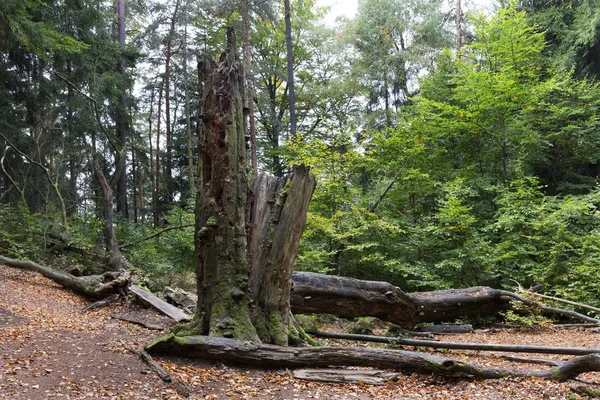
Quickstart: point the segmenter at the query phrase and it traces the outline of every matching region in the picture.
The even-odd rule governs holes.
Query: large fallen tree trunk
[[[295,272],[292,277],[292,289],[291,296],[292,312],[302,314],[327,313],[345,317],[360,317],[373,316],[400,326],[411,328],[416,324],[422,322],[431,322],[452,321],[459,318],[493,315],[500,311],[510,308],[509,300],[502,295],[502,291],[485,287],[476,287],[464,289],[424,292],[407,294],[392,284],[385,282],[366,281],[349,278],[305,272]]]
[[[510,371],[479,366],[461,361],[418,352],[378,349],[346,347],[316,347],[294,348],[247,342],[227,338],[200,336],[177,337],[171,334],[154,341],[145,348],[149,353],[174,355],[283,368],[354,366],[396,370],[411,373],[421,373],[485,379],[502,378],[508,376],[535,376],[555,380],[567,380],[575,377],[582,373],[600,370],[600,354],[591,354],[578,357],[546,372],[532,372]]]
[[[426,292],[405,293],[397,287],[386,282],[366,281],[343,277],[304,272],[295,272],[292,276],[292,287],[291,298],[292,312],[300,314],[327,313],[345,317],[363,317],[372,316],[403,327],[412,328],[415,324],[423,322],[434,322],[453,321],[459,318],[469,318],[494,315],[500,311],[511,309],[510,300],[516,300],[544,313],[561,315],[598,324],[600,321],[577,312],[551,307],[508,291],[486,287],[477,287]]]
[[[371,316],[410,329],[417,323],[451,321],[461,318],[468,318],[493,315],[500,311],[510,309],[510,300],[517,300],[544,313],[557,314],[598,324],[599,320],[572,311],[550,307],[508,291],[482,287],[426,292],[406,293],[387,282],[366,281],[349,278],[304,272],[295,272],[292,276],[291,304],[293,312],[299,314],[323,313],[352,318]],[[78,277],[31,262],[12,259],[0,256],[0,262],[12,267],[38,272],[69,289],[94,299],[102,299],[122,290],[130,284],[129,273],[109,272],[98,276]]]

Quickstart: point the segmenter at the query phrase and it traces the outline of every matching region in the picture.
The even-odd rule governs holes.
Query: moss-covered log
[[[293,348],[247,342],[225,338],[198,336],[178,337],[171,334],[158,339],[145,347],[149,353],[175,355],[190,357],[281,368],[330,367],[349,366],[396,370],[408,373],[434,374],[461,377],[473,377],[479,379],[495,379],[510,376],[532,376],[561,381],[572,379],[585,372],[600,371],[600,354],[591,354],[577,357],[550,370],[542,372],[528,372],[498,369],[480,366],[449,358],[418,352],[394,350],[347,347],[315,347]]]
[[[172,335],[168,335],[149,344],[145,349],[152,354],[165,354],[232,362],[259,365],[266,367],[294,368],[340,366],[355,366],[390,369],[411,372],[448,375],[453,376],[474,376],[480,378],[499,378],[509,375],[505,371],[481,367],[459,361],[417,352],[347,347],[310,347],[294,348],[241,341],[227,338],[200,336],[179,337]]]
[[[77,293],[93,299],[102,299],[119,292],[127,287],[130,282],[130,276],[128,272],[120,273],[114,273],[108,272],[102,275],[82,277],[78,277],[62,271],[58,271],[27,260],[18,260],[0,256],[0,262],[10,267],[38,273],[50,279],[64,287]]]

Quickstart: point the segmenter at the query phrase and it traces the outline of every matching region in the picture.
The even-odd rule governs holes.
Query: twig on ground
[[[190,396],[190,391],[186,384],[175,378],[166,370],[161,366],[144,350],[138,350],[128,347],[121,339],[120,341],[124,348],[130,352],[139,356],[144,363],[151,369],[165,382],[170,384],[182,395],[186,398]]]

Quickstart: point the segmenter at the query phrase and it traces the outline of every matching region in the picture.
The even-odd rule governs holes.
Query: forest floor
[[[135,355],[126,350],[124,346],[139,349],[162,332],[117,319],[123,317],[163,326],[165,333],[173,324],[168,319],[148,310],[125,302],[94,311],[83,311],[89,302],[39,275],[0,266],[0,399],[181,399],[175,389],[161,380]],[[173,375],[188,385],[193,399],[328,399],[571,399],[586,398],[576,393],[579,386],[600,390],[600,373],[588,373],[580,376],[578,380],[560,383],[530,378],[512,378],[484,381],[446,378],[414,374],[399,376],[397,380],[378,387],[361,384],[335,384],[308,382],[291,378],[288,371],[252,369],[207,361],[160,357],[156,360]],[[581,329],[557,330],[480,332],[465,335],[441,336],[441,340],[541,345],[600,347],[600,334]],[[544,367],[501,360],[500,353],[445,351],[443,355],[491,366],[518,369],[538,369]],[[329,344],[342,342],[331,340]]]

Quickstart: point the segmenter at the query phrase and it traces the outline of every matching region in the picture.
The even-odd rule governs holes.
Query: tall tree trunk
[[[290,139],[295,142],[296,139],[297,130],[296,121],[295,93],[294,76],[293,51],[292,38],[290,0],[284,0],[285,12],[286,39],[287,55],[288,84],[289,94],[290,129]]]
[[[128,124],[126,110],[127,77],[126,72],[125,47],[125,37],[126,33],[125,28],[125,0],[118,0],[118,39],[120,50],[120,55],[119,62],[121,78],[121,92],[119,102],[117,109],[116,127],[121,149],[127,147],[127,126]],[[123,218],[128,218],[127,192],[126,163],[118,159],[121,157],[126,157],[127,152],[117,152],[115,154],[115,165],[122,165],[122,170],[118,172],[119,176],[117,183],[117,211],[121,214]]]
[[[78,201],[77,180],[77,168],[78,162],[74,152],[69,155],[69,162],[68,160],[69,169],[68,201],[67,212],[69,216],[74,215],[77,210]],[[67,85],[67,135],[70,143],[74,143],[76,139],[74,129],[73,100],[73,89],[71,85]],[[67,60],[67,71],[69,77],[72,72],[72,65],[71,60]]]
[[[153,202],[153,218],[154,226],[158,227],[160,224],[161,207],[160,198],[160,145],[161,123],[161,117],[162,103],[164,79],[161,82],[159,89],[159,95],[157,109],[157,122],[156,139],[155,162],[155,166],[154,177],[155,181],[154,185]]]
[[[193,148],[193,142],[191,121],[190,100],[188,76],[187,64],[188,50],[187,36],[189,9],[189,0],[187,1],[186,8],[186,13],[185,11],[186,18],[184,30],[183,45],[183,73],[185,78],[184,81],[186,130],[187,144],[188,170],[189,191],[190,195],[194,192],[196,187],[194,171]]]
[[[456,0],[456,22],[457,44],[457,48],[459,51],[462,47],[462,17],[461,0]]]
[[[250,140],[251,161],[252,171],[252,175],[255,179],[258,174],[257,153],[255,118],[253,85],[252,64],[250,38],[250,0],[244,0],[242,8],[243,33],[244,51],[244,71],[246,87],[246,95],[248,111],[248,121]]]
[[[173,54],[173,39],[175,31],[176,21],[180,0],[177,0],[171,21],[170,28],[167,39],[166,48],[165,71],[164,85],[165,95],[166,138],[166,152],[165,175],[166,190],[165,193],[165,201],[168,205],[172,203],[174,196],[174,189],[172,172],[173,168],[173,141],[171,125],[170,83],[171,77],[171,61]]]
[[[94,179],[98,185],[102,195],[101,204],[101,217],[103,221],[103,235],[105,247],[105,261],[108,268],[115,271],[128,269],[129,265],[122,255],[120,251],[114,228],[113,209],[113,191],[100,166],[95,159],[93,162],[93,169]],[[118,176],[116,176],[116,180],[118,181]]]

